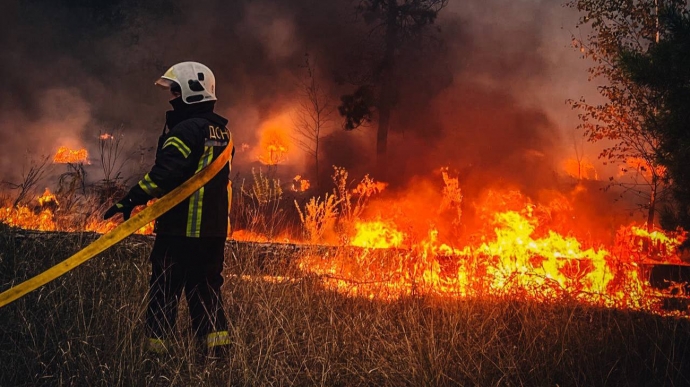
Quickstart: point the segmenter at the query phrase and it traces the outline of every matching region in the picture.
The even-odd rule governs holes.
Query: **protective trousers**
[[[229,344],[226,315],[225,317],[220,289],[223,282],[222,272],[224,257],[225,238],[219,237],[191,238],[178,236],[157,236],[150,258],[152,265],[147,322],[151,344],[162,343],[174,335],[179,301],[183,290],[189,307],[193,331],[196,337],[209,348]]]

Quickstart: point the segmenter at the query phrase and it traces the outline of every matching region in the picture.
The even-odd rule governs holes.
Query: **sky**
[[[255,163],[262,136],[268,126],[290,127],[300,96],[299,80],[304,78],[304,58],[307,53],[332,106],[338,105],[340,95],[354,91],[356,79],[368,71],[380,45],[380,38],[356,11],[352,0],[236,1],[207,0],[192,2],[158,0],[140,3],[132,0],[104,1],[66,0],[8,0],[0,29],[0,42],[5,47],[0,69],[6,76],[5,85],[0,91],[0,175],[3,180],[16,181],[32,160],[54,153],[58,146],[85,147],[94,155],[98,150],[98,135],[119,132],[128,151],[124,172],[135,175],[147,169],[153,159],[152,148],[163,127],[167,96],[152,84],[173,63],[192,59],[212,68],[218,81],[217,112],[227,117],[238,147],[235,171],[246,174]],[[404,48],[399,53],[398,104],[392,118],[390,156],[394,167],[390,182],[401,185],[445,165],[481,187],[489,181],[506,180],[521,187],[544,186],[559,169],[564,158],[574,156],[574,141],[583,146],[576,113],[565,102],[567,98],[596,100],[596,84],[587,80],[588,63],[571,46],[572,33],[576,33],[577,13],[558,1],[516,0],[450,0],[419,50]],[[338,164],[362,175],[371,169],[374,158],[374,126],[345,133],[336,113],[323,141],[322,165]],[[287,163],[293,171],[310,170],[309,160],[293,145]],[[596,148],[584,144],[585,152],[595,160]]]

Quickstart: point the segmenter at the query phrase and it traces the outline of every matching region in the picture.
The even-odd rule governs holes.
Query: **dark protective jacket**
[[[231,142],[231,134],[226,127],[228,121],[213,112],[213,102],[209,102],[187,105],[177,99],[170,102],[176,109],[167,113],[166,126],[158,142],[155,163],[150,172],[130,190],[129,196],[134,204],[145,204],[149,199],[161,197],[177,187],[215,160]],[[215,177],[185,200],[157,219],[154,230],[157,235],[185,236],[190,237],[226,237],[228,228],[228,190],[230,167],[230,161]]]

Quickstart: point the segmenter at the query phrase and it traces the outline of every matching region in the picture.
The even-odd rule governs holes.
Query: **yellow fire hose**
[[[180,186],[162,197],[154,203],[135,215],[72,256],[40,274],[5,291],[0,294],[0,308],[22,297],[28,293],[46,284],[80,265],[123,239],[163,214],[190,196],[218,174],[229,160],[232,152],[233,144],[232,139],[224,151],[210,165],[199,172]]]

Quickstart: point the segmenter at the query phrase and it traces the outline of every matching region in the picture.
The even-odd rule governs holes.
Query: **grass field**
[[[690,386],[690,320],[667,318],[642,313],[586,307],[566,300],[551,305],[501,299],[463,300],[416,297],[387,302],[345,297],[322,288],[317,277],[302,275],[290,266],[258,267],[256,251],[227,251],[224,292],[234,342],[228,361],[202,361],[195,356],[183,304],[179,338],[171,354],[158,358],[150,357],[141,349],[144,337],[143,320],[149,268],[147,260],[152,241],[145,237],[130,238],[68,274],[0,310],[0,386],[64,385],[69,386],[219,385],[238,386],[276,385],[373,386]],[[25,237],[0,225],[0,284],[3,290],[67,257],[94,239],[92,235],[80,234]],[[263,281],[258,275],[267,270],[286,274],[291,280]]]

